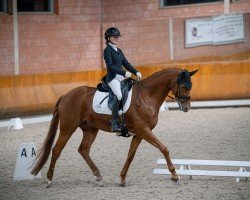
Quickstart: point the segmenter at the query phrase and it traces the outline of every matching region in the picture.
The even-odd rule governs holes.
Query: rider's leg
[[[118,132],[122,131],[121,130],[120,125],[119,127],[118,114],[120,102],[117,98],[115,98],[115,102],[112,109],[112,119],[110,120],[111,124],[111,131]]]
[[[119,80],[115,79],[112,80],[112,81],[108,83],[108,84],[113,92],[116,96],[119,101],[122,99],[121,84]]]
[[[108,84],[117,98],[115,103],[112,109],[111,129],[111,130],[117,132],[117,136],[129,137],[133,135],[129,133],[128,133],[125,122],[124,117],[123,115],[121,121],[121,126],[119,125],[118,118],[118,113],[120,106],[119,107],[122,98],[121,85],[119,77],[117,77],[114,79],[109,83]]]
[[[122,94],[121,90],[120,83],[118,80],[114,79],[109,83],[108,84],[112,90],[115,95],[116,95],[115,102],[112,109],[112,118],[110,122],[111,122],[111,131],[120,132],[121,130],[120,126],[119,128],[118,118],[118,114],[120,102],[122,98]]]

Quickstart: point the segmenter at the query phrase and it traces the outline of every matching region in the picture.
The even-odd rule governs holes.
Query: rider
[[[118,122],[118,116],[119,106],[122,99],[121,84],[122,81],[126,78],[127,78],[131,77],[132,73],[136,75],[137,76],[137,80],[141,80],[142,76],[140,72],[139,72],[128,62],[123,53],[117,46],[118,44],[119,38],[121,35],[119,30],[115,27],[111,27],[106,30],[104,37],[106,41],[106,47],[104,50],[104,58],[107,68],[107,72],[106,81],[107,83],[110,87],[116,97],[115,100],[116,98],[114,105],[112,109],[112,119],[110,120],[111,124],[111,131],[119,132],[122,130],[121,129]],[[129,71],[126,71],[121,67],[123,66]]]

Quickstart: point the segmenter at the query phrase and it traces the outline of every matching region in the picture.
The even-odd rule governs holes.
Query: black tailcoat
[[[126,71],[121,67],[124,66],[127,70],[136,75],[136,74],[138,71],[128,62],[123,53],[121,50],[122,49],[117,49],[117,52],[111,45],[107,45],[105,49],[104,50],[104,58],[107,68],[107,75],[106,79],[107,83],[111,82],[115,77],[117,73],[118,74],[123,75],[125,78],[125,75]]]

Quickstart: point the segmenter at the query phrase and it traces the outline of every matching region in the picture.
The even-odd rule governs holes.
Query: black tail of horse
[[[38,174],[45,164],[49,156],[56,134],[58,128],[59,118],[59,113],[58,111],[59,105],[63,96],[61,96],[58,100],[57,102],[54,110],[52,119],[48,133],[45,139],[36,159],[36,163],[31,172],[31,174],[36,175]]]

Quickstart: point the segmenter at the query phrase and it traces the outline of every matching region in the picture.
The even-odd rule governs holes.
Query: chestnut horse
[[[169,92],[171,91],[179,105],[180,110],[187,112],[190,107],[190,92],[192,84],[190,78],[198,70],[191,72],[176,68],[162,70],[153,74],[140,82],[135,81],[133,88],[131,103],[130,107],[125,116],[128,131],[134,134],[131,143],[126,162],[120,174],[121,181],[119,186],[126,186],[125,178],[130,165],[135,155],[137,148],[143,139],[151,144],[160,150],[166,159],[168,168],[171,173],[171,179],[178,182],[179,178],[171,161],[168,148],[151,132],[158,122],[159,110]],[[70,137],[79,126],[83,132],[83,138],[78,150],[91,169],[97,181],[102,181],[102,177],[99,170],[91,158],[89,154],[91,146],[95,139],[99,130],[111,132],[110,120],[110,116],[102,114],[95,113],[92,108],[92,103],[93,97],[96,91],[96,88],[84,86],[80,86],[71,90],[67,93],[59,98],[53,112],[53,116],[48,133],[41,149],[37,157],[36,162],[31,173],[35,175],[40,171],[45,164],[51,151],[56,134],[59,121],[60,119],[60,131],[58,139],[52,150],[51,162],[47,173],[48,183],[48,188],[52,183],[53,174],[56,162]]]

